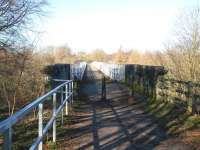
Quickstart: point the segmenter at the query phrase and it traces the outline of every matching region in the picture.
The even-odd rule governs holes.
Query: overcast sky
[[[134,48],[142,51],[149,50],[158,50],[163,49],[163,45],[170,37],[173,24],[178,13],[181,9],[193,6],[198,4],[198,0],[50,0],[49,3],[51,8],[48,17],[43,24],[43,31],[45,31],[40,38],[40,46],[56,46],[66,44],[74,51],[91,51],[99,47],[109,53],[119,50],[120,45],[126,49]]]

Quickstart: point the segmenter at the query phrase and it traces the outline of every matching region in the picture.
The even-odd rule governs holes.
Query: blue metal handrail
[[[34,101],[17,112],[3,121],[0,122],[0,133],[4,135],[4,149],[6,150],[10,150],[12,145],[12,126],[14,125],[21,119],[26,115],[31,112],[34,108],[38,107],[39,112],[38,113],[38,137],[29,149],[33,150],[37,148],[40,150],[42,150],[43,146],[43,138],[46,134],[49,129],[53,126],[53,140],[55,143],[56,139],[56,118],[59,113],[62,112],[62,118],[61,120],[63,124],[63,107],[66,106],[66,115],[68,115],[68,103],[74,102],[73,101],[73,81],[71,80],[65,80],[65,82],[60,85],[44,95],[38,98]],[[43,103],[48,100],[47,98],[51,96],[53,96],[53,115],[49,121],[43,129]],[[61,93],[61,103],[57,110],[56,108],[56,95],[57,93]],[[64,95],[62,94],[65,94],[65,98],[64,100]]]

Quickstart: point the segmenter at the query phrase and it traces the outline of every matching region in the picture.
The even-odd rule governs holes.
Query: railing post
[[[41,102],[38,107],[39,107],[38,118],[38,136],[41,137],[43,136],[43,105]],[[41,141],[38,147],[39,150],[42,150],[43,148],[43,142]]]
[[[11,150],[12,144],[12,128],[11,127],[7,129],[4,133],[4,150]]]
[[[56,117],[56,97],[56,93],[54,93],[53,96],[53,116]],[[55,119],[53,123],[53,142],[56,142],[56,118]]]
[[[61,106],[63,103],[63,86],[61,89]],[[61,125],[63,125],[63,109],[62,107],[61,114]]]
[[[71,102],[72,94],[70,97],[71,91],[71,81],[68,86],[68,96],[70,96],[69,101],[69,106],[71,106]]]
[[[73,80],[71,83],[71,95],[72,93],[71,98],[71,102],[73,105]]]
[[[68,84],[69,84],[68,82],[65,86],[65,95],[66,99],[68,99],[69,96],[68,95]],[[68,100],[66,101],[65,110],[66,115],[68,115]]]

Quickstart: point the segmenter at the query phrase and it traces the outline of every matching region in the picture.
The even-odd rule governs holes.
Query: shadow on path
[[[158,125],[154,123],[150,116],[141,109],[140,105],[142,102],[130,97],[128,90],[124,85],[117,83],[113,83],[111,82],[107,83],[107,100],[102,101],[100,96],[101,94],[101,80],[102,74],[90,66],[87,69],[87,74],[84,78],[85,80],[81,87],[81,105],[80,112],[76,114],[75,118],[76,122],[71,129],[71,139],[65,140],[63,144],[64,148],[61,149],[72,149],[82,150],[87,149],[104,150],[117,149],[122,150],[126,149],[135,150],[150,150],[155,148],[162,141],[167,138],[165,131],[158,127]],[[69,148],[68,145],[71,144]]]

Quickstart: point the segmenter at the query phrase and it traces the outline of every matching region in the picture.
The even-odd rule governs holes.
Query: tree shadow
[[[167,137],[166,133],[156,125],[152,121],[148,114],[144,113],[144,111],[140,109],[141,101],[136,101],[132,99],[132,103],[131,104],[127,102],[128,96],[128,91],[120,90],[121,86],[119,87],[118,83],[109,83],[115,87],[111,88],[108,86],[108,91],[112,91],[111,99],[108,99],[104,101],[100,100],[92,101],[87,101],[86,104],[90,109],[85,110],[86,116],[74,116],[81,125],[79,128],[71,129],[71,133],[70,135],[71,139],[76,140],[84,139],[86,135],[90,140],[84,140],[84,142],[74,146],[74,149],[82,150],[83,149],[99,149],[104,150],[115,149],[139,149],[143,150],[148,149],[152,149]],[[81,112],[83,112],[83,108],[80,108]],[[90,110],[90,116],[88,114],[88,110]],[[127,94],[123,94],[126,92]]]

